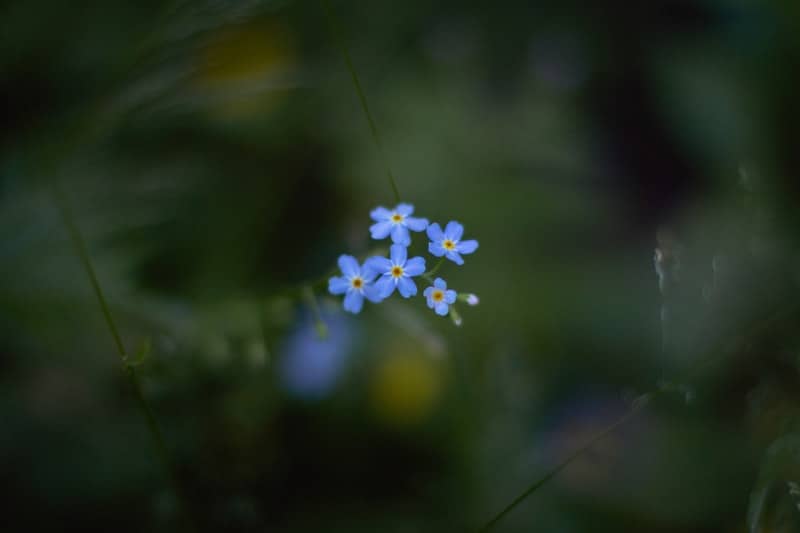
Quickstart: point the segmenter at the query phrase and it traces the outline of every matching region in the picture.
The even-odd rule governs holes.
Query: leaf
[[[748,531],[752,533],[761,533],[766,512],[771,502],[770,498],[774,484],[786,476],[790,471],[796,471],[800,465],[800,433],[790,433],[779,438],[772,443],[767,450],[761,464],[758,480],[750,495],[747,517]]]
[[[152,343],[150,337],[145,337],[141,342],[139,347],[135,355],[132,360],[128,362],[128,366],[139,366],[143,364],[149,356],[151,351]]]

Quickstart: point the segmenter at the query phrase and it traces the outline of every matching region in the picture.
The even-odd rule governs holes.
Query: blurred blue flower
[[[409,230],[420,232],[425,230],[428,226],[428,219],[411,217],[414,211],[414,207],[409,204],[401,203],[392,210],[383,207],[379,207],[373,210],[370,214],[371,218],[376,222],[370,228],[372,239],[381,240],[390,235],[394,243],[408,246],[411,242]]]
[[[459,265],[463,265],[464,261],[460,254],[472,254],[478,247],[478,241],[474,240],[461,241],[464,231],[464,227],[459,223],[455,221],[450,221],[443,232],[438,223],[434,223],[428,226],[427,233],[431,241],[429,244],[429,252],[436,257],[440,257],[444,256]]]
[[[356,314],[361,311],[365,297],[371,301],[376,303],[381,300],[377,293],[376,288],[371,284],[378,275],[374,272],[363,270],[356,259],[349,255],[341,255],[338,260],[338,264],[344,276],[330,278],[328,289],[331,294],[338,295],[345,294],[343,306],[346,311]]]
[[[446,316],[449,311],[449,305],[455,303],[457,296],[456,291],[447,289],[447,283],[441,278],[436,278],[432,286],[427,287],[423,293],[427,300],[427,304],[429,308],[434,309],[437,315]]]
[[[390,250],[390,259],[377,256],[366,259],[363,269],[382,276],[375,283],[378,294],[382,299],[389,297],[396,288],[405,299],[417,295],[417,287],[411,277],[418,276],[425,272],[425,260],[421,257],[407,258],[407,248],[401,244],[393,244]]]
[[[293,396],[314,400],[325,397],[332,391],[344,372],[348,356],[352,351],[355,337],[351,322],[346,316],[339,314],[325,314],[324,318],[328,328],[328,336],[323,340],[318,337],[312,316],[306,316],[289,336],[284,346],[278,369],[279,376],[282,387]]]

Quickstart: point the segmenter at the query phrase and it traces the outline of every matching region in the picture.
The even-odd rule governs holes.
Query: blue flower
[[[329,279],[329,293],[336,295],[345,294],[343,306],[346,311],[356,314],[360,312],[363,306],[364,297],[375,303],[382,301],[372,283],[378,274],[361,268],[357,260],[349,255],[341,255],[338,260],[339,267],[344,275],[340,277],[333,277]]]
[[[291,395],[309,401],[319,400],[331,394],[346,373],[349,358],[353,351],[358,335],[358,325],[339,314],[329,314],[324,308],[321,315],[328,327],[328,335],[323,341],[316,333],[315,322],[311,316],[305,316],[287,338],[285,344],[280,348],[277,371],[282,386]]]
[[[433,285],[426,288],[423,293],[427,300],[428,307],[434,310],[439,316],[446,316],[449,311],[449,305],[455,303],[457,296],[456,291],[447,289],[447,283],[441,278],[436,278]]]
[[[417,294],[417,287],[411,277],[422,275],[425,271],[425,260],[421,257],[407,258],[407,248],[401,244],[393,244],[390,249],[390,259],[383,257],[372,257],[365,261],[364,270],[381,276],[374,285],[380,298],[387,298],[397,289],[404,298],[409,298]]]
[[[474,240],[461,241],[464,230],[462,225],[456,221],[452,221],[447,224],[444,233],[438,223],[431,224],[427,229],[427,233],[431,241],[429,244],[429,252],[436,257],[440,257],[444,256],[459,265],[463,265],[464,261],[460,254],[472,254],[478,247],[478,242]]]
[[[390,235],[394,243],[406,246],[410,245],[411,241],[409,230],[420,232],[425,230],[428,226],[428,219],[411,217],[414,211],[414,207],[409,204],[401,203],[392,210],[383,207],[379,207],[373,210],[370,214],[371,218],[376,222],[370,228],[372,239],[381,240]]]

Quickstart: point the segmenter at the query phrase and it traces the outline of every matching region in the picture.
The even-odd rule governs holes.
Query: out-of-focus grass
[[[6,128],[0,139],[0,468],[7,473],[7,527],[35,529],[69,525],[85,530],[175,530],[176,510],[105,334],[102,317],[53,208],[41,168],[64,185],[126,347],[152,337],[152,353],[137,370],[161,425],[191,512],[202,530],[359,531],[455,531],[477,528],[588,437],[623,415],[629,399],[685,372],[721,344],[730,348],[696,379],[674,384],[694,393],[666,395],[628,426],[586,454],[498,524],[498,531],[736,531],[747,521],[747,497],[753,490],[753,527],[792,528],[796,519],[787,481],[797,481],[791,454],[769,452],[793,432],[796,415],[797,335],[792,311],[762,330],[751,327],[794,304],[797,294],[796,158],[789,117],[796,81],[797,34],[787,28],[792,6],[667,2],[662,6],[505,5],[333,3],[402,196],[433,221],[459,220],[482,245],[463,269],[447,263],[440,272],[456,290],[478,293],[481,305],[462,308],[463,328],[434,316],[421,299],[368,306],[358,318],[342,314],[339,302],[318,290],[316,297],[331,342],[317,340],[307,305],[295,289],[326,274],[340,252],[368,253],[369,209],[394,202],[384,166],[320,6],[288,2],[62,5],[43,0],[12,5],[4,12],[0,64]],[[682,350],[661,352],[658,284],[652,262],[656,230],[669,225],[683,244],[679,297],[674,303],[674,332]],[[411,250],[425,253],[424,237]]]

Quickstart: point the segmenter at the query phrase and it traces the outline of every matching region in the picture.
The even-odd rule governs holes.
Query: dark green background
[[[504,518],[497,532],[746,532],[749,511],[755,531],[798,531],[797,499],[786,483],[800,480],[798,457],[798,211],[797,87],[800,80],[800,7],[790,1],[522,2],[333,2],[339,39],[321,3],[284,1],[70,2],[31,0],[0,6],[0,476],[4,494],[0,520],[8,531],[244,531],[407,532],[474,531],[572,450],[626,413],[639,393],[667,391]],[[369,241],[370,209],[395,202],[385,174],[389,164],[403,199],[432,221],[460,220],[482,246],[461,268],[448,262],[440,272],[453,288],[481,296],[479,307],[460,306],[462,328],[428,311],[421,296],[408,302],[396,297],[353,318],[319,284],[342,252],[366,257],[379,243]],[[133,355],[145,341],[153,347],[137,370],[174,464],[175,484],[166,476],[52,192],[60,186],[83,236],[126,347]],[[681,261],[669,269],[668,341],[662,350],[662,300],[652,258],[659,230],[662,250]],[[384,158],[374,141],[339,47],[348,46],[384,144]],[[317,341],[304,286],[312,284],[331,338]],[[333,370],[319,383],[302,381],[327,361]],[[303,384],[298,390],[286,373],[293,363]],[[411,250],[423,254],[427,239],[418,234]]]

